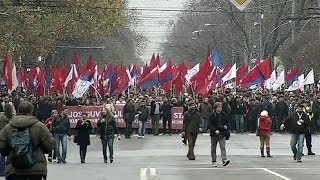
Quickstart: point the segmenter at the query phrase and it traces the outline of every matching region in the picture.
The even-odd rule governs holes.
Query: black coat
[[[166,102],[162,104],[162,108],[161,108],[163,112],[162,117],[165,119],[172,119],[172,109],[173,105],[169,102]]]
[[[162,111],[162,107],[160,103],[153,101],[151,103],[151,112],[150,110],[151,115],[155,115],[156,104],[158,103],[159,105],[159,115],[160,115]]]
[[[140,120],[138,121],[146,122],[148,119],[150,115],[149,110],[150,109],[146,106],[140,106],[137,110],[137,114],[139,114],[138,119]]]
[[[87,121],[83,124],[82,125],[82,120],[80,120],[77,122],[76,129],[78,130],[77,135],[78,140],[77,144],[81,146],[88,145],[90,145],[90,133],[92,132],[92,128],[90,120],[85,120]]]
[[[224,126],[228,126],[228,120],[223,112],[219,113],[213,112],[210,117],[209,122],[210,136],[212,137],[217,136],[226,137],[230,135],[228,129],[225,129]],[[218,134],[216,134],[215,131],[218,130],[221,132]]]
[[[124,120],[130,122],[134,121],[135,115],[135,109],[134,105],[130,105],[126,104],[123,108],[123,116]]]
[[[98,121],[97,125],[99,134],[100,134],[100,139],[104,140],[107,137],[114,137],[114,134],[119,134],[119,132],[117,128],[115,119],[112,117],[108,117],[110,118],[103,118]],[[101,121],[104,119],[104,122]],[[107,129],[106,127],[107,124]]]
[[[290,114],[288,117],[283,120],[283,124],[285,125],[287,131],[294,134],[305,134],[308,130],[310,122],[309,116],[306,113],[302,112],[302,114],[301,118],[304,122],[300,125],[297,124],[297,123],[299,120],[299,116],[297,112]]]

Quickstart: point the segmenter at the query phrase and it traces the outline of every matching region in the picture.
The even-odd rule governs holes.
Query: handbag
[[[256,132],[256,136],[260,136],[260,118],[258,118],[257,127]]]

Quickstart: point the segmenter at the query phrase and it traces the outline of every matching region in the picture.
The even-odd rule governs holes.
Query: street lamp
[[[290,23],[291,25],[292,21],[291,20],[278,26],[271,31],[268,35],[265,40],[261,54],[262,54],[262,57],[264,57],[265,48],[268,38],[272,35],[274,31],[281,27]]]

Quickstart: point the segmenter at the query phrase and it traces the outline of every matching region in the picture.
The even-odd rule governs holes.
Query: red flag
[[[38,96],[44,96],[45,92],[45,71],[44,69],[40,69],[39,67],[38,78],[38,84],[36,94]]]
[[[237,70],[236,80],[236,84],[239,84],[242,79],[248,74],[248,66],[244,64],[240,66]]]
[[[13,79],[12,74],[13,66],[11,61],[11,57],[8,53],[5,58],[3,69],[3,72],[2,77],[4,80],[6,84],[8,89],[12,89],[13,83]]]
[[[116,83],[116,90],[118,96],[120,94],[128,88],[130,80],[131,80],[131,75],[130,77],[129,69],[128,71],[125,67],[121,67],[120,71],[118,73],[118,77]]]
[[[86,66],[86,70],[94,70],[94,60],[92,55],[91,54],[87,62]]]
[[[265,80],[270,78],[270,77],[272,73],[272,66],[271,59],[269,56],[268,58],[259,64],[258,63],[258,67],[260,71],[263,75]]]
[[[80,60],[79,53],[76,53],[73,59],[73,64],[75,64],[78,68],[79,63],[80,65]]]

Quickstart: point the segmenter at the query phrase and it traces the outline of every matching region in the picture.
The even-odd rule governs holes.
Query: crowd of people
[[[45,160],[41,158],[39,153],[48,153],[48,162],[67,163],[67,140],[71,140],[74,131],[73,141],[79,146],[80,163],[85,163],[87,148],[90,143],[90,136],[93,128],[86,112],[82,112],[81,119],[76,123],[75,131],[71,130],[68,114],[68,106],[102,105],[101,116],[97,124],[97,131],[100,135],[103,159],[103,163],[114,162],[113,150],[114,138],[121,140],[120,131],[117,126],[116,121],[115,104],[125,104],[123,108],[123,118],[126,123],[125,138],[130,139],[133,133],[132,123],[137,116],[139,121],[138,138],[146,138],[146,121],[151,118],[152,126],[150,133],[156,136],[160,134],[166,134],[170,135],[174,132],[171,127],[172,123],[172,107],[183,107],[184,111],[183,128],[183,142],[189,145],[187,156],[188,160],[196,160],[194,149],[198,134],[208,132],[211,137],[211,148],[212,166],[217,167],[217,159],[216,150],[218,142],[220,147],[223,166],[227,166],[230,162],[226,153],[226,144],[231,132],[240,133],[248,132],[257,134],[260,138],[260,145],[261,157],[265,157],[264,150],[266,150],[267,157],[271,157],[270,136],[272,131],[282,133],[286,130],[292,134],[290,144],[296,161],[301,163],[303,144],[305,138],[309,156],[314,154],[312,150],[312,134],[320,131],[319,118],[319,97],[315,94],[299,94],[280,92],[276,93],[244,91],[239,92],[214,93],[209,97],[204,97],[200,95],[184,94],[180,96],[169,97],[164,95],[157,95],[153,92],[137,94],[131,94],[127,97],[111,97],[107,96],[102,99],[91,97],[78,99],[66,96],[56,96],[36,97],[32,95],[28,96],[24,94],[3,95],[0,101],[0,130],[0,149],[1,153],[0,164],[0,174],[12,179],[18,179],[22,173],[34,177],[34,173],[19,170],[16,165],[23,162],[11,161],[17,156],[11,147],[15,141],[15,135],[26,135],[24,140],[31,139],[33,146],[29,149],[41,149],[41,151],[29,150],[34,153],[29,156],[30,162],[23,165],[31,165],[33,170],[40,173],[36,178],[41,179],[46,177]],[[7,158],[5,175],[3,171],[5,156],[13,157]],[[36,161],[32,162],[33,157]],[[162,127],[160,124],[162,118]]]

